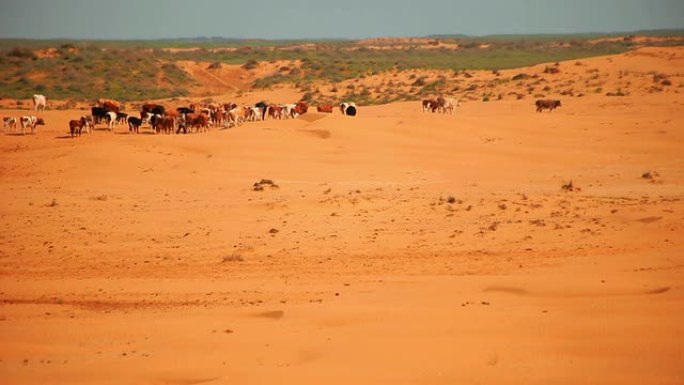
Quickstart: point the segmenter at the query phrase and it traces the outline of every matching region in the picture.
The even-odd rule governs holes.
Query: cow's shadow
[[[137,133],[133,132],[114,132],[115,135],[129,135],[133,136],[138,135],[158,135],[151,131],[141,131]]]
[[[7,136],[19,136],[19,137],[23,136],[36,135],[29,132],[23,134],[20,132],[9,132],[4,134]]]

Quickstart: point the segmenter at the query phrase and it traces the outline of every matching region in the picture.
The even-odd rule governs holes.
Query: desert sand
[[[553,112],[535,113],[534,98],[466,102],[452,115],[422,113],[419,101],[360,108],[357,118],[311,112],[296,120],[258,122],[194,135],[132,135],[122,126],[69,139],[67,122],[85,113],[81,110],[45,110],[46,126],[39,126],[37,135],[2,134],[0,172],[0,381],[4,384],[548,384],[684,384],[684,130],[681,49],[660,48],[563,64],[557,81],[568,81],[594,67],[621,88],[629,75],[629,94],[620,98],[591,93],[582,97],[556,96],[564,105]],[[653,93],[650,70],[668,74],[674,83],[664,91]],[[294,91],[280,90],[267,95],[271,101],[297,97]],[[255,192],[252,185],[266,177],[276,184]],[[265,95],[247,94],[238,101],[251,103]],[[506,71],[538,73],[544,66]],[[1,110],[1,116],[24,114],[22,110]]]

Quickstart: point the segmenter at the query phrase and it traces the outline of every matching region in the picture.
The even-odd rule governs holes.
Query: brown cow
[[[318,112],[331,113],[333,112],[333,106],[328,104],[323,104],[325,105],[321,105],[317,106],[317,110]]]
[[[157,120],[155,128],[155,133],[159,133],[163,132],[167,134],[173,133],[173,131],[175,127],[175,120],[173,117],[167,116],[163,116]]]
[[[556,108],[561,106],[561,101],[559,100],[541,99],[535,102],[537,112],[541,112],[545,109],[549,109],[549,112],[551,112]]]
[[[196,127],[197,128],[196,132],[199,132],[201,130],[208,131],[209,119],[208,115],[201,113],[196,113],[192,114],[186,114],[186,124],[188,128]]]
[[[108,99],[102,99],[102,98],[97,100],[97,105],[100,107],[104,108],[108,111],[111,111],[116,113],[120,112],[120,110],[121,106],[119,102],[114,100]]]
[[[282,107],[275,105],[270,105],[268,108],[268,116],[269,116],[273,119],[282,119],[283,109]]]
[[[293,114],[300,115],[306,113],[308,110],[308,106],[306,103],[302,102],[298,102],[295,107],[293,111]]]
[[[87,127],[88,123],[85,117],[82,117],[78,120],[70,120],[69,123],[70,133],[71,137],[78,136],[80,137],[82,132],[83,127]]]

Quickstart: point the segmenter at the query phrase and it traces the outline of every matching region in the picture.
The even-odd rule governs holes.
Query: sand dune
[[[614,80],[627,70],[642,82],[632,81],[630,95],[614,98],[599,94],[562,98],[563,106],[554,112],[536,113],[532,98],[466,103],[452,116],[422,112],[417,101],[362,108],[356,118],[312,112],[296,120],[258,122],[196,135],[129,135],[121,125],[112,133],[101,129],[77,139],[67,138],[68,122],[83,110],[45,111],[46,123],[35,136],[1,135],[0,274],[0,375],[3,383],[220,384],[298,383],[303,384],[440,384],[469,383],[526,384],[681,384],[684,380],[681,339],[684,335],[683,291],[684,140],[679,62],[663,49],[585,60],[576,69],[597,68]],[[291,100],[296,95],[289,89],[243,95],[238,102]],[[653,81],[647,71],[666,72],[675,84],[664,92],[650,93],[645,88]],[[276,184],[255,192],[252,185],[266,177]],[[544,66],[510,71],[538,73]],[[19,115],[26,111],[4,110],[1,115]],[[572,180],[573,191],[561,189]]]

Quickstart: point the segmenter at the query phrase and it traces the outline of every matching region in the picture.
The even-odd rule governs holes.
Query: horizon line
[[[45,38],[25,37],[0,37],[0,40],[19,40],[52,41],[64,40],[69,41],[172,41],[185,40],[189,41],[198,40],[253,41],[354,41],[372,39],[428,38],[481,38],[515,36],[571,36],[594,35],[612,35],[656,33],[672,32],[678,34],[684,34],[684,28],[660,28],[654,29],[614,31],[565,32],[553,33],[555,32],[535,33],[499,33],[479,35],[475,34],[451,33],[435,33],[424,35],[405,35],[401,36],[397,35],[388,35],[353,38],[335,37],[270,38],[256,37],[203,36],[144,38],[86,38],[64,37]]]

